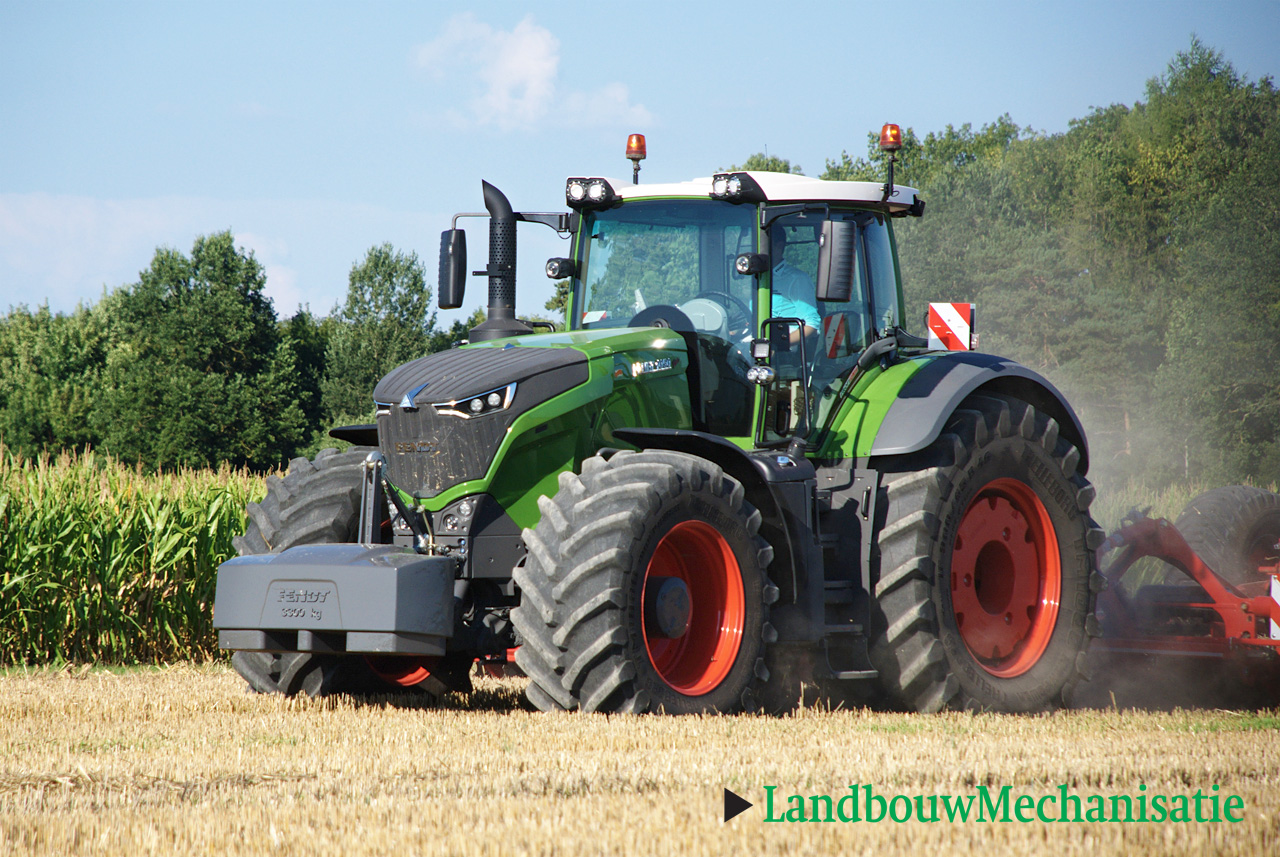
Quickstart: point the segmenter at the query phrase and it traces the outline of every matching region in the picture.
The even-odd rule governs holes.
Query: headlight
[[[714,175],[710,195],[713,199],[721,199],[735,203],[755,203],[767,201],[767,197],[758,183],[747,173],[723,173]]]
[[[440,403],[431,403],[438,414],[455,416],[467,419],[483,416],[510,408],[518,384],[514,382],[503,387],[476,395]]]
[[[573,208],[580,208],[601,207],[611,204],[617,199],[617,194],[605,178],[571,178],[567,180],[566,189],[566,203]]]

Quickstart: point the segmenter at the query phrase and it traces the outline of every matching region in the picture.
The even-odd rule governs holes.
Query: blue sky
[[[481,210],[480,179],[496,183],[519,210],[562,210],[565,175],[628,176],[625,134],[642,131],[649,140],[641,181],[693,179],[767,149],[818,175],[829,158],[865,152],[867,134],[889,120],[925,132],[968,122],[978,126],[1008,112],[1016,123],[1053,134],[1096,106],[1142,100],[1144,87],[1195,34],[1252,79],[1280,73],[1280,0],[1210,0],[1154,2],[829,2],[295,3],[41,3],[0,0],[0,311],[19,302],[67,311],[137,277],[159,245],[189,251],[195,236],[228,229],[267,266],[269,293],[282,317],[304,303],[323,315],[345,296],[348,271],[372,245],[386,241],[422,257],[433,280],[439,236],[454,212]],[[540,264],[561,247],[551,231],[527,225],[520,230],[519,309],[538,312],[551,291]],[[484,304],[484,280],[470,284],[467,308]],[[470,220],[472,254],[484,247],[484,225]]]

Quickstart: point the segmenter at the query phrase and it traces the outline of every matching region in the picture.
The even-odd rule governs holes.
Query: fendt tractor
[[[917,191],[892,181],[900,131],[889,124],[880,143],[890,154],[887,182],[825,181],[796,175],[741,171],[675,184],[638,184],[644,137],[631,138],[632,184],[596,176],[568,179],[565,213],[516,212],[498,188],[482,184],[488,223],[488,314],[464,344],[396,367],[373,390],[377,422],[331,430],[352,448],[296,460],[249,511],[248,530],[218,574],[214,625],[237,670],[257,692],[322,694],[408,688],[436,693],[467,689],[475,662],[499,669],[512,662],[528,677],[527,697],[539,710],[710,712],[787,709],[809,684],[840,700],[926,711],[958,706],[1024,712],[1064,705],[1084,675],[1090,637],[1100,635],[1099,596],[1119,599],[1105,618],[1121,624],[1116,652],[1166,650],[1200,620],[1203,652],[1276,655],[1267,625],[1280,611],[1265,591],[1245,596],[1236,584],[1266,587],[1280,529],[1280,497],[1259,491],[1264,524],[1241,580],[1226,583],[1200,563],[1189,586],[1164,586],[1144,600],[1109,591],[1095,560],[1100,549],[1124,543],[1132,565],[1138,529],[1168,522],[1137,521],[1110,541],[1090,517],[1089,451],[1079,418],[1051,382],[1016,362],[975,351],[965,305],[941,305],[945,330],[926,340],[906,332],[893,221],[925,212]],[[547,261],[548,277],[572,282],[564,331],[536,332],[515,313],[516,232],[518,223],[540,224],[568,238],[569,256]],[[461,307],[468,270],[460,214],[441,237],[440,308]]]

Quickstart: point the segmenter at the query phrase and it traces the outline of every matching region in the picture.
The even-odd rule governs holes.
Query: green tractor
[[[483,184],[489,223],[488,316],[464,345],[399,366],[376,385],[376,423],[333,430],[354,448],[296,461],[249,510],[249,529],[219,572],[214,623],[237,668],[256,691],[322,694],[399,686],[436,692],[467,687],[473,663],[513,661],[528,677],[527,698],[541,710],[716,712],[787,709],[807,684],[842,699],[920,711],[959,707],[1032,712],[1065,704],[1082,676],[1100,578],[1094,557],[1105,536],[1089,516],[1088,448],[1080,422],[1061,394],[1042,376],[1012,361],[972,351],[964,335],[949,350],[907,333],[892,221],[925,211],[915,189],[894,185],[891,165],[887,183],[833,182],[777,173],[735,172],[683,183],[640,185],[593,177],[568,179],[565,213],[516,213],[500,190]],[[516,228],[521,221],[550,227],[569,239],[570,255],[547,262],[548,276],[572,282],[564,332],[536,333],[515,314]],[[465,237],[456,220],[441,239],[440,306],[460,307],[467,270]]]

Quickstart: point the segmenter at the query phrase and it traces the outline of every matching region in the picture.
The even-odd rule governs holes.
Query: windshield
[[[736,274],[733,262],[740,253],[755,252],[754,207],[709,200],[637,201],[591,215],[583,259],[579,323],[586,329],[626,326],[638,312],[654,306],[675,306],[687,315],[697,331],[727,339],[751,331],[754,319],[755,278]]]
[[[706,430],[724,436],[749,436],[754,388],[744,379],[751,364],[749,345],[755,328],[757,278],[737,274],[733,263],[738,255],[756,251],[755,207],[705,200],[636,201],[590,215],[586,218],[576,321],[581,328],[594,329],[626,326],[641,313],[650,311],[636,323],[649,324],[657,313],[676,328],[696,333],[698,370],[692,393],[696,422]]]

